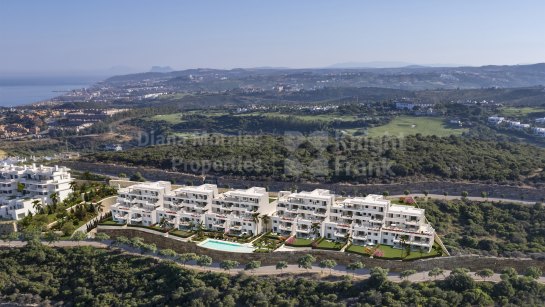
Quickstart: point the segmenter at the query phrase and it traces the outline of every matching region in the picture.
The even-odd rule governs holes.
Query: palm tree
[[[102,213],[104,209],[104,206],[102,202],[98,202],[95,206],[95,208],[97,212],[98,213]]]
[[[57,204],[59,200],[58,195],[59,194],[55,192],[50,195],[50,199],[53,205],[56,207]]]
[[[320,224],[318,223],[312,223],[311,228],[313,234],[317,237],[320,235]]]
[[[74,191],[77,189],[77,183],[75,181],[71,181],[69,185],[71,190]]]
[[[264,226],[265,230],[265,232],[268,232],[268,230],[271,220],[270,216],[269,216],[265,214],[261,216],[261,220]]]
[[[203,222],[199,222],[197,225],[197,227],[196,234],[197,232],[197,237],[201,237],[202,236],[204,231],[204,227]]]
[[[36,199],[32,201],[32,203],[33,207],[37,213],[43,213],[43,205],[41,201],[41,200]]]
[[[166,231],[169,225],[168,226],[168,222],[164,216],[163,219],[162,217],[159,223],[159,226],[165,231]]]
[[[407,235],[402,235],[400,236],[401,252],[401,256],[403,259],[403,253],[406,242],[409,238],[409,236]]]

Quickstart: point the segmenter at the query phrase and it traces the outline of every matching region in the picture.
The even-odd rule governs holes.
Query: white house
[[[279,192],[279,196],[277,208],[277,212],[271,217],[273,232],[279,233],[285,236],[295,235],[300,238],[311,238],[319,236],[323,233],[323,223],[329,215],[330,206],[334,203],[335,196],[329,190],[317,189],[310,192],[296,192],[292,193],[287,191],[283,191]]]
[[[212,202],[218,195],[218,190],[216,185],[210,184],[204,184],[196,187],[190,186],[181,187],[165,194],[162,208],[157,209],[157,215],[159,223],[164,218],[173,227],[182,230],[194,229],[201,223],[204,228],[205,218],[205,213],[211,209]]]
[[[545,137],[545,128],[534,127],[533,130],[534,134],[537,136],[541,137]]]
[[[265,188],[257,187],[253,187],[245,190],[233,190],[220,194],[213,199],[210,212],[205,214],[206,224],[207,228],[215,231],[219,231],[233,235],[248,235],[252,236],[262,232],[262,224],[259,216],[269,215],[276,211],[276,202],[269,202],[269,194]]]
[[[111,206],[112,217],[114,221],[124,224],[132,224],[150,226],[157,223],[157,209],[163,208],[164,198],[171,190],[171,186],[170,182],[162,181],[154,182],[141,183],[124,188],[119,190],[116,204]]]
[[[492,124],[497,125],[501,123],[505,120],[505,117],[491,116],[493,117],[488,117],[488,123]]]
[[[63,201],[72,192],[70,184],[73,180],[71,176],[68,168],[56,166],[36,166],[35,164],[18,166],[18,165],[5,164],[0,167],[0,217],[10,219],[18,220],[24,217],[29,213],[35,214],[34,201],[38,201],[43,205],[50,205],[53,201],[51,196],[55,193],[57,202]]]

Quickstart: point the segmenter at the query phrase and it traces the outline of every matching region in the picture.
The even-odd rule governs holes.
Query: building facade
[[[247,235],[252,236],[262,232],[262,224],[260,220],[260,216],[269,215],[276,211],[276,202],[269,202],[269,194],[265,188],[257,187],[253,187],[245,190],[233,190],[220,194],[213,200],[210,212],[206,214],[206,227],[211,230],[218,231],[234,235]]]
[[[205,213],[211,209],[212,202],[218,195],[218,190],[216,185],[208,184],[204,184],[196,187],[189,186],[179,188],[165,194],[163,206],[157,210],[158,220],[160,223],[164,218],[169,225],[177,229],[184,230],[194,229],[200,225],[204,228],[205,218]]]
[[[277,206],[277,210],[272,217],[272,224],[273,232],[279,233],[284,236],[288,236],[295,235],[301,238],[314,238],[320,236],[323,232],[323,222],[327,219],[331,205],[334,203],[335,197],[329,190],[317,189],[311,192],[298,192],[293,193],[285,191],[279,192],[279,197]]]
[[[112,217],[117,223],[150,226],[157,223],[157,209],[163,208],[165,195],[171,192],[171,182],[161,181],[149,183],[142,183],[119,189],[117,203],[111,206]]]
[[[112,208],[113,219],[119,223],[139,224],[147,226],[167,223],[170,227],[182,230],[189,230],[197,227],[238,236],[253,236],[267,231],[261,218],[266,215],[270,217],[270,230],[282,236],[312,239],[320,237],[337,241],[350,241],[356,245],[374,245],[383,244],[398,248],[405,247],[430,252],[435,240],[435,231],[425,218],[425,211],[414,206],[393,204],[382,196],[374,195],[336,200],[335,195],[328,190],[319,189],[309,192],[296,192],[280,191],[277,200],[272,201],[265,188],[255,187],[242,190],[232,190],[219,194],[216,185],[206,184],[197,187],[187,186],[172,190],[169,182],[139,183],[119,190],[118,202]]]
[[[37,211],[34,204],[36,200],[43,206],[50,205],[55,201],[60,202],[67,198],[72,191],[71,186],[72,179],[68,168],[64,167],[54,166],[19,165],[4,164],[0,169],[0,218],[18,220],[23,218],[29,214],[33,214]]]

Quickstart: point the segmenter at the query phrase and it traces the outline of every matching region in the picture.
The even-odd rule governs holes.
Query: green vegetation
[[[311,247],[314,241],[313,239],[295,238],[293,239],[289,239],[285,241],[285,245],[296,247]]]
[[[39,201],[35,201],[33,205],[37,211],[37,214],[27,216],[18,222],[18,227],[22,230],[29,228],[41,231],[47,231],[51,228],[53,230],[62,231],[65,238],[70,236],[77,228],[83,225],[103,211],[104,207],[100,202],[100,200],[116,194],[116,189],[104,183],[86,183],[79,185],[74,182],[71,187],[74,191],[61,203],[55,193],[51,196],[52,204],[48,205],[44,205]]]
[[[324,239],[320,239],[320,240],[316,242],[313,246],[313,247],[318,249],[335,250],[339,250],[343,247],[345,243],[344,242],[340,242]]]
[[[182,114],[184,113],[172,113],[174,114],[156,115],[150,117],[150,120],[155,121],[164,121],[170,124],[178,124],[184,121],[182,119]]]
[[[256,252],[271,252],[275,250],[281,246],[284,241],[278,236],[273,235],[270,233],[268,233],[263,235],[258,239],[253,242],[253,246],[256,247],[255,253]]]
[[[519,118],[521,117],[525,117],[534,113],[538,113],[541,114],[545,113],[545,108],[533,107],[506,107],[501,109],[501,115],[509,117],[515,117]]]
[[[529,145],[469,139],[454,136],[443,137],[415,135],[406,137],[402,140],[395,138],[357,138],[347,137],[340,140],[329,139],[327,143],[320,141],[317,147],[312,142],[304,140],[297,148],[287,148],[284,138],[268,136],[253,137],[242,141],[233,137],[224,138],[220,144],[215,143],[212,137],[203,139],[204,145],[191,146],[179,145],[164,145],[133,149],[121,152],[102,152],[86,158],[90,161],[95,161],[147,166],[170,170],[174,165],[179,171],[200,174],[204,171],[214,174],[241,176],[252,176],[263,179],[291,180],[306,179],[332,182],[347,181],[363,183],[385,183],[409,177],[419,177],[461,180],[487,180],[500,183],[511,182],[523,182],[531,184],[545,179],[545,150]],[[326,159],[330,168],[318,176],[311,171],[311,166],[318,159]],[[200,169],[193,161],[210,161],[226,167]],[[371,166],[382,166],[386,160],[388,168],[382,171],[369,171],[378,168],[361,169],[362,163]],[[248,166],[248,161],[257,162]]]
[[[442,118],[432,117],[421,117],[402,116],[398,117],[395,117],[392,121],[385,125],[376,127],[369,129],[368,135],[371,137],[380,137],[385,135],[402,136],[421,134],[421,135],[428,136],[433,135],[441,137],[452,135],[460,135],[464,132],[468,131],[468,129],[452,128],[447,126]]]
[[[545,226],[542,222],[545,218],[545,208],[540,204],[530,206],[506,203],[477,202],[465,199],[452,201],[434,200],[419,202],[419,207],[424,208],[428,219],[442,239],[447,248],[454,254],[458,252],[474,252],[493,255],[510,256],[521,256],[525,254],[536,252],[545,252]]]
[[[370,278],[360,281],[343,280],[338,282],[318,281],[308,278],[280,278],[239,274],[230,276],[225,274],[187,270],[178,261],[183,264],[192,261],[203,267],[212,265],[212,258],[193,254],[177,254],[171,250],[158,251],[154,244],[147,244],[140,238],[117,237],[116,243],[129,245],[151,255],[160,254],[165,260],[127,254],[117,250],[97,249],[91,247],[53,248],[40,244],[31,235],[25,248],[0,250],[0,300],[25,305],[35,304],[42,305],[52,304],[96,306],[146,305],[161,306],[225,306],[254,305],[280,306],[289,305],[312,306],[336,305],[389,306],[453,306],[526,305],[543,305],[545,301],[545,286],[534,280],[543,273],[537,268],[529,267],[521,278],[513,268],[504,269],[500,283],[475,282],[464,269],[455,269],[442,281],[415,283],[407,282],[397,283],[387,280],[388,269],[370,268]],[[304,255],[298,259],[299,268],[310,269],[318,260],[311,255]],[[220,262],[220,267],[228,271],[240,265],[237,261],[225,260]],[[336,266],[335,260],[323,259],[317,264],[324,269],[331,269]],[[259,268],[261,264],[255,260],[245,264],[245,269],[250,271]],[[435,268],[428,273],[433,279],[446,273],[440,268]],[[347,269],[354,271],[363,268],[361,261],[347,265]],[[276,264],[278,271],[288,267],[284,260]],[[412,269],[401,273],[403,279],[415,273]],[[483,270],[479,275],[490,276],[490,270]]]

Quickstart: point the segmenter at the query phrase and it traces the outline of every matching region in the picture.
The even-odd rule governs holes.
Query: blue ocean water
[[[25,77],[26,78],[16,77],[12,78],[8,77],[0,77],[0,106],[5,107],[19,106],[49,99],[64,94],[61,92],[87,87],[99,80],[95,78],[81,77],[41,77],[37,78]]]
[[[9,86],[4,86],[0,85],[0,106],[6,107],[10,107],[28,104],[52,98],[63,94],[59,91],[66,91],[74,89],[86,87],[86,85],[80,84],[75,84],[73,85],[31,85]]]

